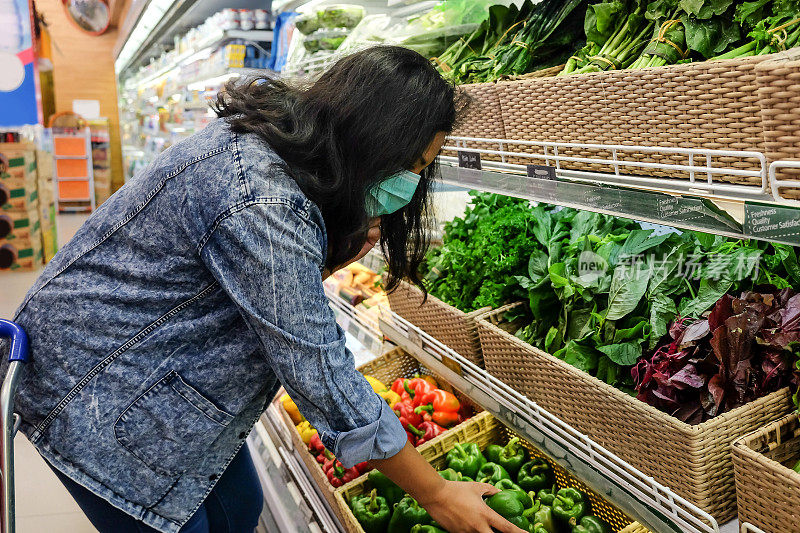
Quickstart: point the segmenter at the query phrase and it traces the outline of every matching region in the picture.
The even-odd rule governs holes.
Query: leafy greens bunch
[[[446,224],[442,247],[431,249],[422,268],[425,273],[424,282],[430,293],[463,311],[468,312],[484,307],[499,307],[510,301],[517,301],[524,298],[524,292],[516,282],[514,276],[525,269],[532,252],[540,246],[530,233],[535,215],[528,201],[500,195],[471,191],[472,200],[464,215]]]
[[[764,54],[777,52],[791,48],[800,44],[800,0],[756,0],[751,2],[742,2],[736,6],[734,18],[746,35],[746,43],[718,57],[722,59]]]
[[[629,369],[664,340],[675,317],[699,318],[725,295],[751,289],[755,285],[769,284],[780,289],[800,285],[800,268],[795,248],[778,244],[737,240],[695,232],[656,234],[631,220],[567,208],[561,209],[497,195],[475,192],[465,215],[447,223],[442,246],[431,251],[424,266],[426,286],[433,295],[465,312],[488,306],[496,308],[510,302],[524,301],[527,305],[508,313],[505,319],[520,326],[516,336],[621,389],[633,393],[634,383]]]
[[[716,304],[707,318],[696,320],[687,319],[676,321],[670,329],[670,340],[658,348],[651,357],[643,358],[632,370],[639,399],[690,424],[697,424],[789,385],[796,389],[800,375],[794,372],[800,363],[800,295],[790,288],[778,289],[773,286],[761,286],[755,291],[744,291],[738,299],[726,294]]]
[[[655,67],[695,60],[724,59],[777,52],[800,44],[800,0],[757,0],[745,2],[730,0],[605,0],[588,6],[584,22],[586,44],[572,55],[559,75],[587,73],[615,69]]]
[[[510,6],[496,5],[489,8],[489,15],[473,33],[460,39],[434,60],[445,77],[457,83],[471,83],[492,81],[505,76],[516,76],[541,68],[561,64],[569,52],[582,37],[581,25],[585,0],[545,0],[535,4],[530,0],[526,0],[519,9],[514,3]]]

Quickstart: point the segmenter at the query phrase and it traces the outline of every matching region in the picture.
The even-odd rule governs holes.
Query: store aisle
[[[15,440],[15,467],[17,496],[16,503],[17,529],[20,533],[91,533],[96,531],[91,525],[49,468],[23,435],[19,435]],[[0,318],[11,318],[29,288],[39,275],[40,271],[34,272],[0,273]],[[58,222],[59,243],[66,243],[86,219],[87,215],[59,215]]]

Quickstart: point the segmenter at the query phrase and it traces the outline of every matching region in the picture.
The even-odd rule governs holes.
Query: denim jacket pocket
[[[121,413],[114,426],[115,437],[119,444],[157,473],[169,476],[178,476],[189,468],[198,458],[197,450],[208,449],[234,417],[216,407],[214,403],[184,381],[176,371],[170,371],[149,388]]]

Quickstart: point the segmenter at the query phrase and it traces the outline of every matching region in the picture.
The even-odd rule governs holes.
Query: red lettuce
[[[772,286],[758,286],[737,298],[730,295],[723,296],[702,320],[676,319],[669,328],[670,341],[658,347],[651,356],[640,359],[631,371],[639,399],[690,424],[697,424],[787,386],[797,387],[800,380],[800,295],[790,288],[779,290]]]

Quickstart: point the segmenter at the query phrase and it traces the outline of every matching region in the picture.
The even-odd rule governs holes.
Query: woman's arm
[[[490,523],[502,532],[522,533],[482,504],[481,495],[490,491],[484,484],[446,483],[407,441],[406,433],[395,415],[355,368],[352,355],[346,348],[343,333],[337,326],[323,289],[320,273],[323,257],[322,221],[312,221],[313,214],[281,201],[266,199],[234,212],[218,223],[200,251],[206,265],[232,300],[238,305],[243,318],[260,341],[262,353],[285,388],[311,423],[317,428],[323,443],[346,467],[369,459],[414,497],[445,527],[453,533],[471,532],[490,533]],[[366,243],[362,252],[368,251],[372,244]]]
[[[481,497],[499,492],[498,488],[486,483],[448,481],[442,478],[411,444],[407,443],[401,451],[390,458],[370,461],[371,465],[384,473],[428,511],[437,523],[451,533],[491,533],[493,529],[502,533],[525,533],[523,530],[513,525],[487,506]]]

